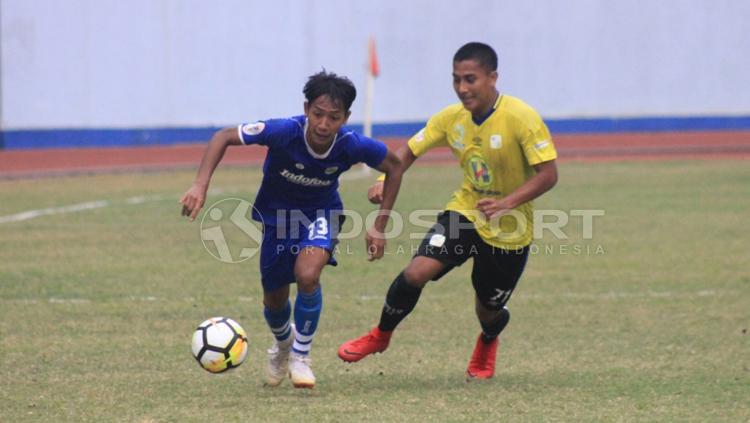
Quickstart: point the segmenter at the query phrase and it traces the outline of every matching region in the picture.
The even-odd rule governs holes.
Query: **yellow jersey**
[[[461,213],[473,222],[481,238],[490,245],[505,249],[515,249],[530,245],[533,235],[533,206],[531,202],[524,203],[500,218],[488,219],[476,208],[477,201],[483,198],[501,199],[513,192],[534,174],[533,165],[556,159],[557,154],[548,129],[536,111],[520,99],[506,95],[499,95],[494,106],[494,110],[479,126],[473,121],[471,113],[459,103],[447,107],[430,118],[426,126],[408,141],[408,145],[413,154],[418,157],[435,147],[448,146],[463,168],[464,178],[460,189],[454,192],[445,209]]]

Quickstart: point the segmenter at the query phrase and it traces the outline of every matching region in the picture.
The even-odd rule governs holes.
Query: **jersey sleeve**
[[[368,166],[372,168],[377,168],[382,163],[386,156],[387,152],[387,147],[382,142],[363,136],[359,136],[359,139],[357,155],[357,161],[365,163]]]
[[[433,148],[443,146],[449,146],[447,139],[446,122],[447,116],[446,109],[428,119],[427,125],[408,140],[408,145],[413,154],[417,157],[422,155]]]
[[[293,137],[294,131],[298,130],[299,126],[296,122],[290,119],[270,119],[265,121],[259,121],[251,123],[246,123],[239,125],[237,129],[239,137],[245,145],[262,145],[272,147],[279,146],[279,144],[285,142]]]
[[[557,153],[550,133],[546,125],[538,114],[532,110],[528,110],[521,119],[521,134],[520,143],[526,158],[529,164],[533,165],[552,160],[557,159]]]

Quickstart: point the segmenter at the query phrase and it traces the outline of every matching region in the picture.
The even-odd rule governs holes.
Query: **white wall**
[[[350,76],[363,94],[367,39],[371,34],[377,38],[382,75],[376,82],[375,122],[421,121],[455,99],[451,86],[451,57],[462,43],[478,39],[492,44],[500,54],[501,90],[524,98],[547,117],[750,114],[750,29],[750,0],[635,0],[618,2],[609,0],[453,1],[409,0],[356,1],[352,0],[247,1],[161,0],[0,0],[2,63],[2,127],[6,129],[228,125],[243,121],[302,112],[302,88],[307,76],[323,68]],[[362,97],[354,104],[352,122],[361,121]]]

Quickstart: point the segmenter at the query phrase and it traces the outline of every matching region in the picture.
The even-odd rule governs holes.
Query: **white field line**
[[[355,180],[367,177],[372,177],[374,182],[373,174],[369,171],[371,170],[368,166],[363,164],[356,171],[352,171],[342,174],[339,178],[340,181]]]
[[[47,300],[51,304],[87,304],[91,303],[91,301],[87,299],[79,298],[58,298],[52,297]]]
[[[23,221],[33,219],[38,217],[78,212],[83,211],[106,207],[112,205],[112,201],[106,200],[99,200],[77,204],[25,211],[20,213],[4,216],[0,216],[0,224],[6,223]],[[124,200],[125,203],[134,205],[163,200],[166,197],[159,195],[152,195],[150,196],[137,196],[128,198]],[[361,169],[357,171],[347,173],[338,178],[340,180],[354,180],[370,176],[370,174]],[[209,190],[209,194],[218,195],[232,190],[218,188]]]
[[[77,212],[110,206],[110,202],[106,200],[99,200],[90,202],[76,204],[65,206],[31,210],[11,215],[4,216],[0,216],[0,223],[5,223],[22,221],[31,219],[42,216],[61,214]]]
[[[78,212],[106,207],[112,205],[113,201],[107,200],[98,200],[94,201],[64,206],[32,210],[26,211],[12,215],[0,216],[0,224],[6,223],[23,221],[33,219],[38,217]],[[136,196],[125,199],[123,203],[134,205],[163,200],[166,197],[159,195],[152,195],[150,196]]]
[[[162,200],[165,196],[157,195],[153,195],[149,196],[139,196],[131,197],[125,200],[125,203],[130,204],[141,204],[149,202],[153,202]]]

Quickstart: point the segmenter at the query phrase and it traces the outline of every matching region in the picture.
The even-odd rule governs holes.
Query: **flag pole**
[[[363,134],[367,137],[372,137],[372,115],[374,91],[374,81],[379,73],[379,67],[375,47],[375,41],[373,37],[370,37],[368,41],[368,60],[364,108],[365,106],[363,125]],[[363,168],[365,174],[369,174],[371,171],[370,167],[365,165]]]

